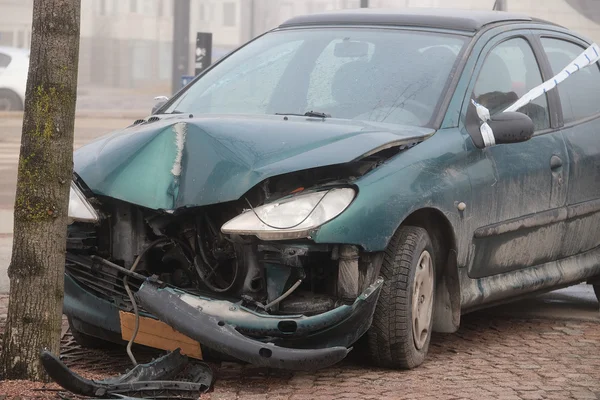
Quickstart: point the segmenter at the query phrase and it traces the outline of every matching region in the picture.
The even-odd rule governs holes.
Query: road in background
[[[0,210],[13,209],[17,175],[17,167],[19,154],[22,122],[20,113],[13,117],[8,117],[4,116],[0,117]],[[96,138],[111,131],[125,127],[131,124],[135,120],[132,117],[124,118],[81,117],[76,119],[75,128],[74,148],[76,149]],[[3,215],[1,214],[2,219],[0,225],[2,227],[4,220]]]
[[[8,293],[9,283],[6,273],[10,259],[12,248],[13,212],[17,175],[17,170],[19,154],[22,122],[22,115],[17,113],[11,116],[5,114],[0,117],[0,293]],[[76,117],[74,147],[75,149],[111,131],[129,126],[136,118],[131,111],[128,116],[123,118],[115,118],[93,117],[101,114],[97,112],[88,112],[87,117]],[[112,114],[119,115],[116,111]],[[111,114],[108,110],[105,114]]]

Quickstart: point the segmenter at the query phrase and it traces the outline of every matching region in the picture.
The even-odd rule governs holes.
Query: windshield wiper
[[[274,115],[282,115],[301,116],[313,117],[322,118],[331,118],[331,116],[332,115],[321,112],[313,111],[307,111],[307,112],[303,114],[293,113],[277,113]]]

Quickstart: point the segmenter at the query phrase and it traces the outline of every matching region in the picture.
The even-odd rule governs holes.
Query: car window
[[[339,39],[331,42],[327,45],[315,62],[315,66],[310,76],[307,98],[307,105],[309,109],[318,109],[327,105],[335,103],[334,95],[335,91],[333,84],[335,76],[343,66],[349,63],[362,61],[369,62],[373,54],[374,48],[373,43],[368,43],[368,50],[366,54],[358,56],[342,57],[336,57],[335,52],[336,46],[343,43],[344,39]]]
[[[451,34],[375,29],[342,29],[315,28],[271,32],[246,45],[216,65],[186,90],[174,98],[164,112],[239,114],[303,114],[309,111],[321,112],[336,118],[399,124],[425,126],[432,120],[438,104],[443,95],[453,67],[466,41],[465,37]]]
[[[227,75],[210,86],[204,93],[204,97],[199,104],[203,104],[207,113],[228,113],[265,114],[270,104],[271,95],[278,84],[286,68],[302,43],[301,41],[291,41],[274,46],[264,51],[243,63],[236,65],[228,71]]]
[[[493,115],[503,111],[531,89],[543,83],[541,72],[532,49],[526,40],[522,38],[514,38],[499,44],[487,55],[475,85],[473,96],[476,101],[490,110],[490,114]],[[549,127],[549,115],[547,97],[545,94],[517,111],[527,115],[533,120],[536,131],[542,130]]]
[[[5,69],[9,65],[11,61],[11,57],[9,55],[2,53],[0,53],[0,69]]]
[[[561,102],[564,122],[567,123],[579,120],[596,114],[600,112],[600,70],[597,64],[579,71],[558,85],[558,91]],[[547,38],[541,38],[542,44],[548,57],[553,73],[557,74],[583,52],[585,48],[571,42],[559,39]]]

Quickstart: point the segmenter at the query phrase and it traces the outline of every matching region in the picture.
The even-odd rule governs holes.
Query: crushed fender
[[[197,399],[200,394],[209,391],[213,381],[213,374],[209,366],[205,364],[194,364],[190,372],[191,378],[189,382],[173,381],[188,365],[188,359],[178,349],[147,364],[139,364],[127,373],[118,377],[104,380],[90,380],[82,377],[71,370],[57,357],[47,350],[43,350],[40,357],[43,366],[50,377],[59,385],[65,389],[77,395],[107,399],[140,398],[153,398],[159,396],[170,398]]]

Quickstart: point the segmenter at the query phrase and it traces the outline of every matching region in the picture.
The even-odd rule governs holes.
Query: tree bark
[[[80,11],[80,0],[34,0],[30,62],[26,92],[14,217],[14,239],[11,262],[8,271],[10,286],[8,314],[0,363],[0,375],[5,379],[46,380],[46,375],[39,361],[40,350],[48,347],[54,354],[59,354],[64,283],[64,270],[69,191],[72,178],[72,157],[79,49]]]

